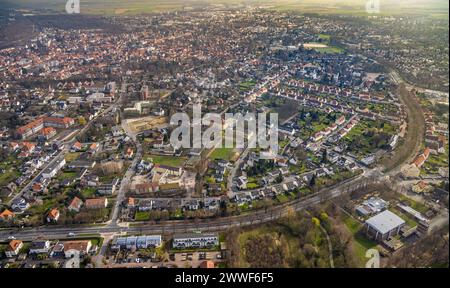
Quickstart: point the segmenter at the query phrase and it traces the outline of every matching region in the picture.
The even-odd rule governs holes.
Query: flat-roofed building
[[[45,178],[49,179],[55,177],[56,175],[59,171],[66,163],[65,158],[61,157],[54,162],[45,169],[44,170],[42,173],[43,178]]]
[[[161,235],[145,235],[141,236],[118,237],[113,240],[111,247],[112,250],[131,249],[144,249],[151,248],[160,247],[162,243],[162,239]]]
[[[184,234],[180,235],[174,235],[172,243],[172,248],[200,248],[218,246],[219,242],[218,234]]]
[[[405,221],[401,218],[389,210],[386,210],[366,220],[365,225],[366,233],[374,238],[375,240],[380,241],[386,240],[388,238],[397,235],[400,231],[401,228],[405,225]]]

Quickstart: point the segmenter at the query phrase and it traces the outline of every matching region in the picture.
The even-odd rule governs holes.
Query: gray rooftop
[[[216,233],[204,233],[206,234],[200,233],[191,233],[189,234],[175,234],[173,237],[173,239],[186,239],[190,238],[194,239],[199,238],[214,237],[218,237],[218,234]]]
[[[386,210],[366,220],[366,224],[367,224],[379,232],[383,234],[387,233],[392,230],[395,229],[401,225],[402,225],[406,222],[404,220],[392,212],[388,210]]]

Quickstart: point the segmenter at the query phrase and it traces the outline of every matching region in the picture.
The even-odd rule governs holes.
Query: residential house
[[[345,123],[346,119],[345,120],[345,116],[341,116],[334,122],[338,125],[341,125]]]
[[[425,162],[428,158],[430,153],[430,149],[429,148],[425,148],[422,154],[418,155],[414,160],[412,163],[414,165],[418,168],[420,168]]]
[[[132,208],[136,207],[136,199],[132,197],[128,197],[126,206],[128,207],[126,208]]]
[[[138,236],[120,237],[114,238],[112,242],[111,249],[114,250],[129,249],[127,250],[136,249],[145,249],[159,247],[162,245],[162,239],[161,235],[144,235],[142,236]]]
[[[74,212],[79,212],[83,204],[83,201],[77,197],[74,197],[72,201],[70,203],[68,207],[68,210]]]
[[[109,195],[107,196],[113,195],[116,191],[117,185],[113,183],[109,184],[105,184],[99,185],[97,189],[98,193],[98,194],[103,195]]]
[[[188,210],[198,210],[200,207],[200,201],[198,200],[189,200],[184,203],[184,208]]]
[[[207,260],[202,262],[201,262],[199,266],[199,268],[206,269],[215,268],[215,265],[213,261]]]
[[[13,218],[15,214],[9,210],[7,209],[4,210],[4,211],[0,213],[0,219],[4,221],[5,221],[9,220]]]
[[[95,166],[96,162],[95,160],[76,160],[70,162],[67,167],[70,169],[91,169]]]
[[[66,163],[65,159],[66,158],[62,157],[51,163],[42,173],[43,178],[45,178],[49,179],[55,177],[56,175],[59,171]]]
[[[14,239],[10,241],[7,248],[5,252],[6,257],[10,258],[14,257],[18,255],[20,250],[23,246],[23,241]]]
[[[92,242],[89,240],[81,240],[79,241],[67,241],[63,242],[64,248],[64,254],[66,258],[72,258],[76,255],[87,255],[89,252],[92,246]]]
[[[127,157],[125,158],[131,159],[133,158],[134,152],[132,148],[128,148],[125,155]]]
[[[29,208],[30,205],[29,204],[23,197],[20,197],[13,200],[11,206],[12,210],[17,213],[22,213]]]
[[[81,151],[83,147],[81,143],[79,142],[75,142],[72,146],[70,150],[72,151],[70,152],[79,152]]]
[[[50,257],[61,257],[65,256],[64,251],[64,244],[62,243],[58,243],[52,247],[50,254]]]
[[[97,209],[106,208],[108,204],[108,199],[103,197],[101,198],[86,199],[85,204],[86,209]]]
[[[242,176],[237,179],[236,184],[238,188],[238,189],[243,190],[247,188],[247,178],[243,176]]]
[[[29,254],[45,254],[49,252],[50,248],[50,241],[48,240],[37,240],[32,242],[30,247]]]
[[[60,213],[58,209],[57,208],[53,208],[47,215],[47,217],[46,219],[48,223],[57,222],[60,216]]]
[[[159,184],[155,182],[147,182],[149,183],[144,183],[136,184],[134,189],[135,193],[139,194],[154,193],[159,191]]]
[[[219,242],[218,234],[187,234],[183,235],[174,235],[172,243],[172,247],[176,249],[191,248],[202,248],[218,246]]]
[[[48,140],[53,137],[57,134],[56,129],[52,127],[47,127],[42,129],[38,138],[45,141]]]
[[[98,143],[92,143],[89,148],[89,152],[90,154],[94,154],[99,151],[99,147],[100,147]]]
[[[419,182],[412,186],[412,191],[416,193],[427,193],[432,191],[433,189],[433,187],[427,183],[423,181],[419,181]]]
[[[300,186],[298,185],[297,181],[289,181],[291,182],[284,183],[282,186],[284,190],[284,191],[288,192],[293,191]]]

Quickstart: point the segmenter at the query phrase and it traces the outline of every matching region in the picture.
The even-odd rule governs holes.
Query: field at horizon
[[[112,0],[81,0],[81,12],[86,14],[109,15],[130,15],[171,11],[176,11],[196,9],[208,7],[213,8],[237,8],[248,5],[281,11],[290,11],[304,13],[337,14],[356,15],[369,15],[365,10],[366,0],[132,0],[128,1]],[[416,14],[431,15],[435,17],[448,17],[449,2],[445,0],[380,0],[380,15]],[[47,10],[52,13],[57,12],[65,12],[65,6],[66,0],[0,0],[1,6],[6,8]]]

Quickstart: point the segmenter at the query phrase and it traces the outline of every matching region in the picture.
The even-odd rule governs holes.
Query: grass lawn
[[[303,162],[301,162],[301,164],[294,165],[290,165],[289,167],[289,171],[292,173],[298,174],[302,174],[308,171],[308,170],[305,163]]]
[[[319,34],[319,39],[327,41],[329,44],[329,42],[331,38],[331,36],[326,34]]]
[[[356,234],[360,229],[361,228],[361,224],[357,221],[349,216],[344,216],[343,219],[344,224],[346,225],[348,229],[352,234]]]
[[[248,178],[247,189],[255,189],[260,187],[259,183],[259,179],[261,178],[258,177],[250,177]]]
[[[298,193],[300,193],[302,195],[307,195],[312,193],[312,192],[311,188],[307,187],[302,187],[304,188],[299,189]]]
[[[239,87],[241,91],[248,91],[252,89],[256,84],[256,82],[254,81],[247,81],[245,82],[241,82]]]
[[[279,141],[279,147],[280,149],[284,149],[284,147],[290,142],[288,141],[290,140],[287,139]]]
[[[103,175],[99,177],[99,181],[103,183],[109,183],[113,181],[113,180],[117,178],[121,178],[123,175],[123,173],[112,173],[114,174]],[[124,168],[124,170],[125,172],[127,168]]]
[[[31,206],[28,211],[32,213],[31,214],[35,215],[39,215],[39,216],[43,215],[47,212],[52,208],[58,208],[59,206],[57,200],[58,199],[52,198],[50,199],[44,199],[42,205]]]
[[[377,245],[377,243],[369,239],[359,232],[362,226],[359,222],[352,218],[348,216],[344,215],[342,219],[347,228],[353,235],[353,248],[354,252],[357,257],[359,266],[363,268],[368,259],[365,256],[365,254],[368,249],[375,248]]]
[[[31,243],[29,242],[24,242],[23,245],[24,246],[20,249],[19,253],[28,253],[30,249],[31,245]]]
[[[409,205],[411,207],[417,211],[423,214],[427,212],[429,209],[426,205],[419,202],[415,201],[412,199],[403,195],[399,195],[399,199],[404,202],[407,202]]]
[[[103,242],[103,238],[99,237],[98,238],[94,238],[90,239],[93,246],[97,246],[99,247],[101,246]]]
[[[276,195],[276,199],[280,202],[278,203],[284,203],[288,201],[289,201],[288,195],[287,197],[285,194],[281,194],[277,196]]]
[[[322,131],[330,125],[335,122],[335,119],[339,118],[343,113],[334,113],[328,114],[324,112],[320,111],[314,109],[302,108],[299,117],[300,117],[297,122],[300,128],[299,133],[300,131],[300,139],[306,140],[317,132]],[[309,116],[305,116],[309,114]],[[313,114],[315,115],[313,118]]]
[[[448,158],[449,160],[448,145],[445,149],[445,153],[440,154],[436,155],[430,154],[429,158],[427,160],[421,170],[424,171],[430,171],[430,173],[434,173],[434,174],[438,173],[440,167],[448,167]],[[424,174],[429,174],[427,173],[426,173]]]
[[[177,209],[171,214],[171,218],[172,217],[176,219],[181,219],[184,215],[183,210],[181,209]]]
[[[7,245],[0,245],[0,258],[3,257],[3,253],[6,251],[7,247]]]
[[[404,220],[409,227],[414,227],[418,225],[418,222],[413,219],[413,218],[409,216],[405,213],[404,213],[398,209],[397,208],[393,208],[392,211],[393,212],[397,215]]]
[[[345,50],[339,47],[331,46],[327,47],[321,48],[315,48],[314,50],[320,53],[329,54],[340,54],[344,52]]]
[[[73,153],[67,153],[65,156],[65,158],[66,162],[70,162],[74,161],[79,157],[80,153],[76,153],[77,152]]]
[[[374,140],[377,135],[385,134],[389,137],[395,133],[395,127],[390,124],[386,122],[375,121],[371,120],[360,120],[347,134],[347,135],[343,137],[343,141],[347,143],[351,152],[360,158],[362,158],[374,152],[374,150],[382,147],[382,143],[375,144]],[[369,136],[363,133],[368,133],[369,131],[373,131],[373,136]]]
[[[255,189],[260,187],[260,185],[256,183],[252,182],[247,184],[247,189]]]
[[[158,164],[176,167],[179,167],[183,165],[187,159],[184,157],[165,156],[157,155],[150,155],[146,158],[150,158],[152,159],[154,164]]]
[[[215,160],[220,159],[228,161],[232,161],[231,160],[235,154],[234,149],[232,148],[217,148],[211,153],[210,158]]]
[[[135,220],[138,221],[146,221],[150,219],[150,212],[146,211],[137,211],[135,214]]]
[[[95,196],[95,192],[98,190],[95,188],[91,187],[89,188],[85,188],[80,191],[82,196],[86,199],[89,198],[91,198]]]
[[[11,169],[13,170],[5,171],[5,173],[0,174],[0,187],[3,187],[7,185],[12,181],[14,181],[18,176],[19,178],[19,174],[15,169]]]
[[[71,172],[64,172],[60,174],[57,178],[59,181],[62,181],[67,179],[72,180],[70,179],[75,179],[77,177],[77,173],[75,172],[69,171]]]

